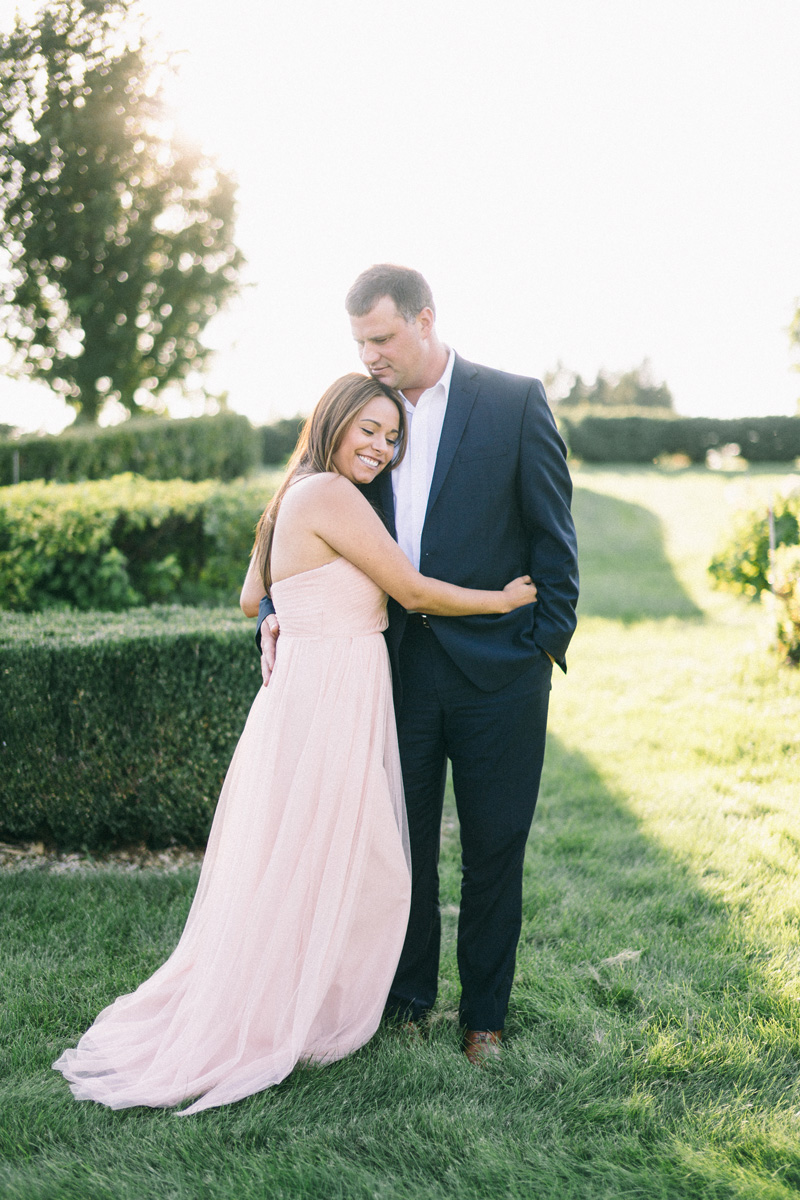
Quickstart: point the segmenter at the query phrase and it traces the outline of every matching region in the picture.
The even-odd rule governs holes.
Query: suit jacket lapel
[[[478,386],[478,373],[474,366],[456,355],[439,446],[426,511],[426,522],[431,512],[451,465],[465,428],[476,397]]]

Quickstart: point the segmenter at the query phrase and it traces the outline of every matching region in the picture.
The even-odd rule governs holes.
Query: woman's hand
[[[537,598],[537,589],[530,576],[526,575],[516,578],[508,583],[503,590],[503,595],[507,598],[509,612],[528,604],[534,603]]]

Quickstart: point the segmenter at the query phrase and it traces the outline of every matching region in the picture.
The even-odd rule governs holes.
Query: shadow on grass
[[[747,903],[723,899],[715,871],[690,866],[643,832],[625,797],[614,792],[587,758],[550,736],[541,800],[526,854],[523,928],[510,1024],[533,1055],[549,1055],[576,1122],[583,1123],[588,1156],[607,1162],[610,1178],[649,1152],[655,1156],[639,1181],[652,1172],[650,1195],[771,1197],[774,1182],[781,1181],[775,1196],[790,1195],[800,1184],[800,1145],[796,1138],[800,1034],[791,971],[780,971],[781,953],[751,921]],[[602,1118],[602,1134],[590,1127],[589,1114]],[[562,1064],[571,1059],[572,1079]]]
[[[554,1194],[587,1197],[635,1196],[772,1200],[795,1195],[800,1183],[800,1145],[796,1137],[800,1064],[800,1030],[791,968],[780,969],[786,954],[753,925],[747,903],[724,900],[715,871],[690,866],[645,833],[624,796],[615,793],[587,758],[550,736],[540,802],[526,853],[522,933],[508,1022],[507,1082],[529,1127],[535,1129],[542,1167],[564,1182]],[[457,824],[451,798],[446,809],[442,867],[445,939],[440,1020],[454,1021],[459,989],[454,947],[460,880]]]
[[[580,615],[617,619],[627,623],[648,619],[677,618],[700,618],[704,615],[678,579],[665,551],[663,527],[659,518],[647,508],[578,486],[574,492],[573,511],[578,534],[581,580]]]

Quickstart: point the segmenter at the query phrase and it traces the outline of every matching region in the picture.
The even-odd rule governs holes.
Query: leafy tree
[[[13,349],[10,374],[44,379],[78,410],[78,420],[95,421],[107,397],[115,397],[129,412],[146,405],[166,385],[202,367],[210,352],[199,339],[208,320],[238,291],[243,258],[233,241],[235,186],[211,159],[172,136],[165,115],[158,65],[145,48],[130,0],[48,0],[33,25],[18,19],[12,30],[0,37],[0,332]]]
[[[654,385],[649,365],[646,360],[640,366],[627,372],[615,374],[601,369],[593,383],[589,384],[583,380],[580,374],[572,372],[559,363],[557,369],[546,377],[548,389],[559,408],[591,407],[596,408],[645,408],[674,411],[674,400],[666,384]]]

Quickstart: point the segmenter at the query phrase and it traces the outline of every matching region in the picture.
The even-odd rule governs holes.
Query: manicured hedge
[[[181,420],[149,418],[133,419],[105,429],[86,427],[71,428],[54,437],[25,437],[15,441],[0,442],[0,486],[14,483],[14,455],[18,455],[19,481],[42,479],[66,482],[107,478],[123,472],[132,472],[147,478],[164,480],[180,478],[196,481],[208,479],[231,480],[248,474],[260,462],[261,438],[246,417],[233,413]]]
[[[559,413],[559,423],[572,455],[587,462],[650,463],[662,455],[684,454],[694,463],[704,463],[708,451],[732,443],[738,444],[741,456],[751,462],[785,462],[800,457],[800,417],[779,416],[730,419],[587,415],[577,418]]]
[[[275,473],[233,483],[168,481],[158,482],[128,475],[80,484],[26,483],[0,490],[0,609],[37,612],[57,605],[88,609],[117,610],[150,602],[235,603],[246,569],[256,523],[274,488]]]
[[[94,849],[141,842],[151,846],[204,844],[226,768],[261,680],[253,638],[254,626],[232,610],[193,610],[161,607],[117,616],[98,613],[25,617],[0,613],[0,839],[40,839],[66,849]]]
[[[258,431],[261,436],[261,461],[266,466],[282,465],[294,451],[305,417],[298,417],[281,419],[271,424],[260,427]]]

